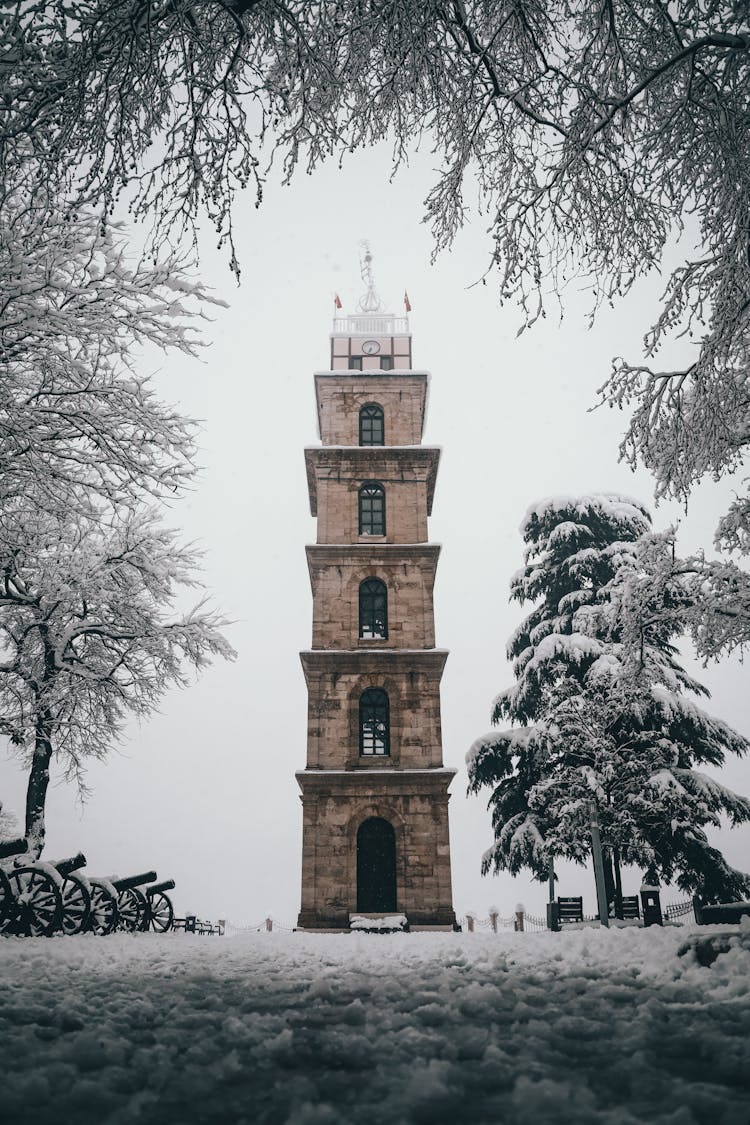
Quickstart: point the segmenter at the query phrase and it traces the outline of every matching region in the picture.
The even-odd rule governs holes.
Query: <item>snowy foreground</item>
[[[744,1125],[750,1120],[750,924],[716,928],[727,948],[706,968],[688,942],[705,939],[708,928],[592,929],[556,934],[301,935],[261,934],[231,938],[157,935],[0,940],[0,1039],[3,1075],[0,1090],[0,1118],[15,1125],[117,1125],[124,1122],[322,1125],[347,1122],[492,1123],[587,1122]]]

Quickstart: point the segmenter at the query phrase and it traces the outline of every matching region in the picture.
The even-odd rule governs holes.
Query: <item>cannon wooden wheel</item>
[[[62,932],[69,935],[81,933],[87,930],[92,909],[92,899],[88,881],[72,872],[64,879],[61,897],[62,903],[62,919],[61,924]]]
[[[149,928],[157,932],[166,932],[171,929],[174,916],[172,903],[168,896],[159,892],[149,897]]]
[[[102,936],[113,932],[117,923],[118,915],[117,896],[111,891],[107,885],[99,880],[92,879],[90,883],[91,907],[88,924],[88,930]]]
[[[49,936],[61,927],[62,909],[60,890],[54,878],[45,870],[35,867],[17,867],[8,873],[8,878],[15,901],[15,916],[10,927],[14,934],[26,936]]]
[[[149,920],[150,912],[149,901],[146,894],[139,888],[133,888],[132,892],[137,898],[139,902],[140,910],[138,925],[138,930],[142,932],[148,931],[149,927]]]
[[[15,897],[6,873],[0,867],[0,933],[10,933],[12,929],[12,924],[15,917]]]
[[[135,932],[139,930],[141,921],[144,914],[144,904],[141,900],[143,896],[138,894],[133,888],[128,888],[119,892],[117,898],[117,917],[116,929],[120,931]]]

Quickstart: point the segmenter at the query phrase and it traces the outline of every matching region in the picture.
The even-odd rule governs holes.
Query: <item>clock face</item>
[[[380,346],[378,342],[374,340],[365,340],[362,345],[362,350],[364,354],[369,355],[377,354],[380,350]]]

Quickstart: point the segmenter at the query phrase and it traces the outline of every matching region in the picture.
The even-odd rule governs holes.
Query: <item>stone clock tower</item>
[[[351,914],[405,914],[411,929],[453,927],[447,792],[455,771],[442,766],[440,682],[448,651],[434,647],[433,587],[440,546],[428,542],[427,518],[431,511],[440,451],[421,444],[429,380],[428,372],[413,370],[409,319],[384,313],[372,286],[368,254],[363,272],[369,288],[357,314],[334,319],[329,370],[314,375],[321,445],[305,450],[311,513],[317,517],[317,543],[306,548],[313,598],[312,648],[301,653],[309,700],[306,768],[297,773],[303,807],[302,897],[298,926],[305,929],[347,929]]]

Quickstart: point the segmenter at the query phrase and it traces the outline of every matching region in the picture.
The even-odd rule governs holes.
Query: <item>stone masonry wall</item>
[[[356,648],[432,648],[435,644],[433,601],[436,554],[419,560],[395,557],[383,558],[383,551],[370,561],[362,553],[354,557],[343,555],[337,562],[327,560],[317,561],[313,548],[308,550],[313,591],[313,626],[312,647],[317,649]],[[359,638],[359,587],[361,582],[370,577],[380,578],[387,587],[387,639]]]
[[[421,653],[414,654],[411,670],[405,673],[396,667],[373,670],[371,654],[352,653],[347,661],[349,669],[341,671],[342,661],[331,661],[326,669],[324,660],[313,660],[313,669],[309,666],[311,654],[303,654],[308,690],[308,767],[323,769],[356,769],[433,768],[442,765],[440,698],[440,676],[443,668],[426,667]],[[390,756],[359,756],[359,699],[363,691],[372,687],[381,687],[388,693],[390,708]]]
[[[356,909],[356,833],[362,822],[370,816],[382,817],[392,824],[396,832],[397,884],[397,910],[406,914],[411,925],[452,925],[454,918],[451,903],[450,860],[448,842],[448,797],[445,778],[440,778],[437,785],[407,781],[398,789],[358,784],[354,791],[345,779],[339,789],[334,783],[325,793],[313,788],[303,794],[304,847],[303,866],[309,875],[303,886],[299,923],[306,928],[348,926],[348,914]]]
[[[426,375],[407,377],[385,377],[378,375],[354,380],[342,387],[340,379],[334,381],[324,376],[316,378],[316,388],[321,442],[325,445],[357,446],[359,442],[359,410],[366,403],[378,403],[384,410],[384,444],[388,446],[402,446],[417,445],[421,441],[427,379]]]
[[[385,536],[359,535],[359,489],[363,479],[318,480],[318,528],[317,542],[322,543],[381,542],[394,543],[417,543],[427,541],[427,487],[425,481],[403,481],[377,477],[385,491]]]

